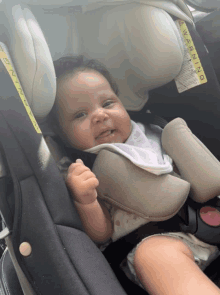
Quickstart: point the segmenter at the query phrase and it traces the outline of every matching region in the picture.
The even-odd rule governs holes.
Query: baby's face
[[[60,82],[58,89],[58,110],[59,120],[62,129],[71,145],[79,149],[84,150],[88,149],[100,144],[107,143],[122,143],[126,141],[131,132],[131,121],[129,116],[118,97],[115,94],[105,77],[94,71],[83,71],[64,81]]]

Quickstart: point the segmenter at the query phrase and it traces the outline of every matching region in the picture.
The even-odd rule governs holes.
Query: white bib
[[[130,160],[134,164],[139,167],[153,174],[158,175],[165,174],[169,173],[173,171],[172,163],[172,159],[164,152],[154,148],[152,140],[150,141],[145,134],[141,129],[145,129],[143,124],[139,123],[138,124],[131,120],[132,126],[132,131],[129,137],[125,143],[109,143],[101,144],[92,148],[86,150],[86,152],[96,153],[97,155],[100,150],[105,149],[115,153],[120,154]]]

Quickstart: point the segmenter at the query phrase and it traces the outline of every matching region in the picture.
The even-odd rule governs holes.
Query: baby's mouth
[[[106,137],[112,134],[115,130],[109,130],[102,132],[97,138],[97,139]]]

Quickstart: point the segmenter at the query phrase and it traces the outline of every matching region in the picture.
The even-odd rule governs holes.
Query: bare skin
[[[74,199],[77,210],[79,214],[85,230],[92,240],[98,243],[102,243],[108,240],[112,235],[112,226],[110,217],[109,213],[106,208],[99,203],[97,199],[97,193],[96,188],[99,184],[98,180],[88,167],[83,164],[82,160],[79,159],[75,161],[77,162],[70,165],[67,176],[66,183],[70,190]]]
[[[193,254],[190,248],[181,241],[175,238],[160,236],[155,236],[145,240],[141,243],[136,252],[134,259],[134,264],[135,270],[142,284],[151,295],[191,295],[195,294],[204,295],[220,295],[220,289],[211,281],[195,263]]]
[[[93,71],[88,72],[82,72],[65,81],[60,83],[58,89],[59,103],[59,119],[62,129],[69,141],[71,145],[82,150],[85,150],[102,143],[125,142],[129,136],[131,131],[131,123],[128,114],[104,77]],[[168,237],[160,237],[151,237],[143,242],[138,248],[135,254],[134,264],[137,275],[145,288],[152,295],[193,295],[197,294],[202,295],[219,295],[220,291],[214,284],[199,268],[196,264],[191,250],[181,241]],[[84,227],[87,234],[97,243],[102,243],[108,240],[112,235],[113,231],[110,216],[107,210],[97,199],[97,193],[96,189],[99,183],[96,177],[89,168],[88,169],[79,158],[76,162],[70,165],[66,182],[70,190]]]
[[[107,143],[122,143],[126,141],[131,132],[131,121],[127,112],[119,99],[111,88],[107,80],[100,74],[95,72],[85,72],[87,71],[79,73],[59,84],[58,91],[59,120],[61,126],[71,145],[79,149],[84,150],[88,149],[100,144]]]

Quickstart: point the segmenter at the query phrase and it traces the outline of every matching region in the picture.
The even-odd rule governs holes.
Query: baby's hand
[[[99,184],[98,180],[94,174],[89,168],[85,166],[82,160],[78,159],[77,158],[76,163],[71,164],[68,170],[68,174],[67,176],[66,183],[72,194],[74,198],[74,200],[80,203],[85,204],[89,204],[95,201],[97,197],[97,193],[96,188]]]

